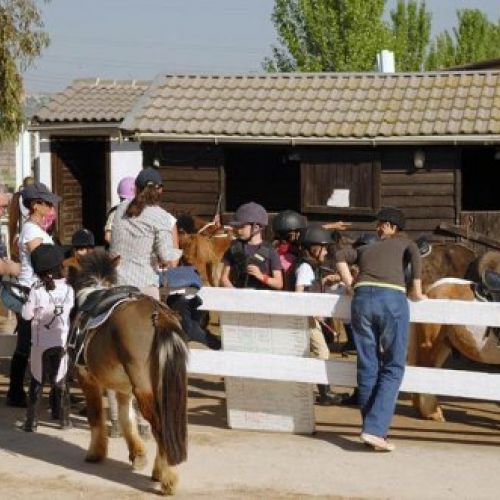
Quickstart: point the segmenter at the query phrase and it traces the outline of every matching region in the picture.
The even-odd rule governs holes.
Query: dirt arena
[[[369,451],[358,442],[360,417],[353,407],[316,407],[317,431],[314,436],[305,436],[235,431],[227,428],[223,384],[220,378],[190,379],[189,420],[189,460],[179,467],[180,482],[177,497],[230,499],[251,498],[434,498],[497,498],[500,487],[500,406],[494,403],[445,399],[444,409],[449,421],[443,424],[417,420],[407,398],[400,400],[390,436],[398,448],[394,453],[384,454]],[[22,420],[25,411],[5,407],[7,362],[0,364],[0,473],[2,497],[12,499],[35,497],[43,499],[90,498],[149,498],[157,494],[155,484],[149,480],[155,449],[152,441],[148,443],[149,466],[142,472],[133,472],[127,462],[127,452],[123,439],[111,439],[109,458],[103,464],[87,464],[83,460],[90,437],[85,419],[73,412],[74,429],[64,432],[55,427],[44,407],[39,430],[36,434],[28,434],[16,429],[16,421]]]

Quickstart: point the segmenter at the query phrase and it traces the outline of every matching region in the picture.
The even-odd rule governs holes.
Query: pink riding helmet
[[[135,194],[135,177],[125,177],[120,180],[117,190],[118,195],[121,199],[125,199],[130,200],[134,198]]]

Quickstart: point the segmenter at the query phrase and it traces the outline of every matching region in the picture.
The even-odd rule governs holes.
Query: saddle
[[[137,287],[124,285],[126,286],[117,286],[106,289],[95,290],[88,295],[84,302],[79,308],[79,312],[83,313],[87,316],[91,318],[98,316],[106,312],[117,302],[127,298],[135,298],[142,294]]]
[[[89,335],[89,331],[88,325],[90,320],[99,316],[110,310],[115,304],[126,299],[131,300],[135,299],[143,295],[137,287],[129,286],[116,286],[111,288],[96,290],[89,294],[82,305],[77,309],[71,325],[67,346],[71,353],[71,364],[76,364],[85,365],[85,346],[88,342]]]
[[[429,255],[432,251],[432,245],[428,240],[426,236],[421,236],[414,241],[419,251],[421,257],[425,257]],[[404,268],[404,272],[405,282],[408,288],[410,284],[412,273],[412,267],[409,254],[405,254],[403,264]]]

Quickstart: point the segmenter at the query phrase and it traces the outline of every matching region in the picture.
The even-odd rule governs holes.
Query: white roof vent
[[[387,50],[383,50],[377,54],[377,68],[379,72],[386,73],[395,73],[395,61],[394,52]]]

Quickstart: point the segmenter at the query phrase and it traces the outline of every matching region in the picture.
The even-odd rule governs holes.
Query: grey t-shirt
[[[362,246],[357,249],[349,248],[345,248],[336,252],[336,261],[351,264],[358,264],[360,272],[357,278],[356,284],[367,283],[372,283],[390,285],[405,288],[404,267],[404,258],[407,253],[412,265],[413,279],[419,279],[421,274],[421,260],[419,251],[417,245],[411,240],[402,235],[384,239],[379,241]]]

